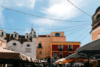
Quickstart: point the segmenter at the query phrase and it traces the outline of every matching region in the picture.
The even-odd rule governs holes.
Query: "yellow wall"
[[[66,45],[64,44],[68,45],[79,45],[80,48],[81,43],[79,42],[51,42],[50,45],[50,55],[51,59],[53,59],[52,54],[52,52],[63,52],[61,51],[52,51],[52,45]],[[65,52],[77,52],[75,51],[62,51]],[[57,57],[58,59],[60,58],[58,57]],[[73,46],[72,47],[73,50]],[[59,46],[58,47],[59,49]]]
[[[92,41],[93,41],[99,38],[100,36],[100,26],[97,27],[97,28],[92,31]]]
[[[37,46],[37,58],[40,59],[46,58],[49,54],[49,47],[50,41],[50,37],[38,37]],[[41,43],[42,44],[42,48],[38,48],[38,43]],[[40,56],[39,51],[42,51],[42,54]]]

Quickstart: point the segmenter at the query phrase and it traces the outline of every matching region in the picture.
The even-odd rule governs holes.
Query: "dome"
[[[100,8],[100,6],[99,6],[96,11],[97,12]]]

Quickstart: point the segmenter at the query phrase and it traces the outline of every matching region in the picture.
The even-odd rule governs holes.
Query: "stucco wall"
[[[22,44],[19,41],[16,41],[16,40],[12,40],[7,43],[7,47],[9,47],[11,50],[22,53],[30,57],[35,58],[36,59],[36,44],[37,44],[37,38],[33,38],[32,42],[25,42]],[[16,43],[16,45],[13,45],[13,43]],[[27,46],[29,43],[30,47]],[[29,50],[27,51],[27,50]],[[30,51],[28,52],[28,51]]]
[[[6,48],[6,40],[4,40],[1,36],[0,39],[0,47],[5,48]]]
[[[92,41],[96,40],[96,39],[100,38],[100,34],[99,36],[100,32],[100,26],[97,27],[97,28],[92,31]]]

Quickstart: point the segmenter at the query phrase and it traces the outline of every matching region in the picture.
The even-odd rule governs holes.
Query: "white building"
[[[26,33],[25,36],[21,35],[20,35],[16,32],[12,33],[14,34],[9,34],[7,33],[3,30],[0,31],[0,37],[5,38],[3,39],[7,40],[7,44],[6,45],[10,50],[19,52],[24,54],[35,59],[36,59],[36,49],[37,39],[35,31],[34,31],[32,27],[31,32],[32,33]]]

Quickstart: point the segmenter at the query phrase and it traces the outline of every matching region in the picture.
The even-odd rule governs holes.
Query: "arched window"
[[[42,46],[40,42],[38,45],[38,48],[42,48]]]
[[[56,33],[55,36],[58,37],[61,35],[58,33]]]
[[[27,37],[28,39],[28,34]]]
[[[96,19],[100,18],[100,14],[98,14],[96,18]]]
[[[17,34],[15,34],[15,37],[17,37]]]
[[[16,43],[13,43],[14,46],[16,46]]]
[[[4,35],[3,31],[1,35],[3,36]]]
[[[27,47],[30,47],[29,43],[28,45],[27,43]]]

